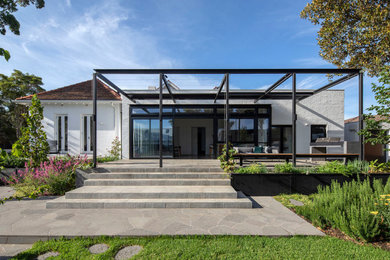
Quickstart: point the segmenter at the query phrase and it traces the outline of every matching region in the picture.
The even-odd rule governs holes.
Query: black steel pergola
[[[136,104],[136,99],[143,98],[140,96],[130,95],[117,86],[103,75],[110,74],[150,74],[159,75],[159,91],[158,95],[159,103],[159,166],[163,167],[162,137],[163,119],[163,100],[168,96],[175,104],[177,99],[214,99],[214,103],[221,97],[223,88],[225,89],[224,95],[225,105],[225,146],[229,147],[229,121],[230,117],[229,108],[229,100],[232,98],[240,99],[245,95],[247,100],[249,95],[255,97],[254,102],[255,103],[262,99],[291,99],[292,103],[292,163],[296,166],[296,124],[297,118],[296,107],[296,103],[335,86],[356,76],[359,76],[358,91],[358,105],[359,123],[358,127],[359,131],[363,128],[363,72],[359,69],[293,69],[288,69],[95,69],[93,75],[93,148],[93,166],[96,167],[97,163],[97,126],[96,122],[97,116],[97,79],[99,79]],[[169,83],[166,79],[166,74],[219,74],[224,75],[222,81],[216,91],[207,95],[201,95],[194,93],[185,94],[173,92]],[[259,91],[235,93],[229,90],[229,79],[231,74],[283,74],[285,75],[268,88],[264,90]],[[348,74],[313,91],[299,92],[296,88],[296,74]],[[291,91],[285,92],[271,92],[290,78],[292,78],[292,87]],[[359,136],[360,149],[359,154],[360,159],[364,159],[364,152],[363,137]],[[157,95],[152,93],[145,96],[144,98],[156,99]],[[164,85],[169,93],[162,92]]]

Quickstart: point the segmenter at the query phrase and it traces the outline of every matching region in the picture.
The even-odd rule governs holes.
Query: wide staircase
[[[67,193],[62,197],[47,202],[46,206],[48,209],[55,208],[146,208],[252,208],[252,203],[248,198],[243,195],[238,193],[231,187],[229,175],[225,174],[219,167],[214,167],[209,165],[192,167],[167,167],[163,168],[153,167],[129,167],[125,165],[108,165],[103,168],[99,168],[89,173],[83,173],[86,179],[83,186]]]

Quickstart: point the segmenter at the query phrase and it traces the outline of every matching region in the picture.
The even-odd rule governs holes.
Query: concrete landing
[[[9,201],[0,207],[0,244],[30,243],[40,240],[45,240],[64,236],[68,237],[85,236],[91,237],[104,235],[113,236],[138,236],[161,235],[245,235],[278,236],[309,235],[320,236],[324,234],[271,197],[253,197],[255,209],[188,209],[184,208],[166,209],[46,209],[46,200],[38,200]]]

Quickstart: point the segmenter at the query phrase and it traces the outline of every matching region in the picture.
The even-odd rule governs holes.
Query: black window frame
[[[311,143],[315,143],[317,139],[318,138],[326,138],[327,136],[327,125],[325,124],[312,124],[310,128],[310,141]],[[323,137],[317,137],[314,141],[313,136],[313,127],[323,127],[324,129],[324,135]]]

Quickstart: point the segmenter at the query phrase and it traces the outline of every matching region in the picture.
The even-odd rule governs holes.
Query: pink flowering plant
[[[15,188],[17,197],[31,197],[31,195],[63,195],[68,191],[75,187],[75,172],[77,168],[85,169],[91,167],[91,163],[86,156],[80,156],[76,157],[68,156],[63,157],[52,157],[47,161],[43,162],[42,161],[38,167],[31,167],[27,161],[25,165],[25,169],[19,170],[11,175],[8,179],[2,179],[3,182]]]

